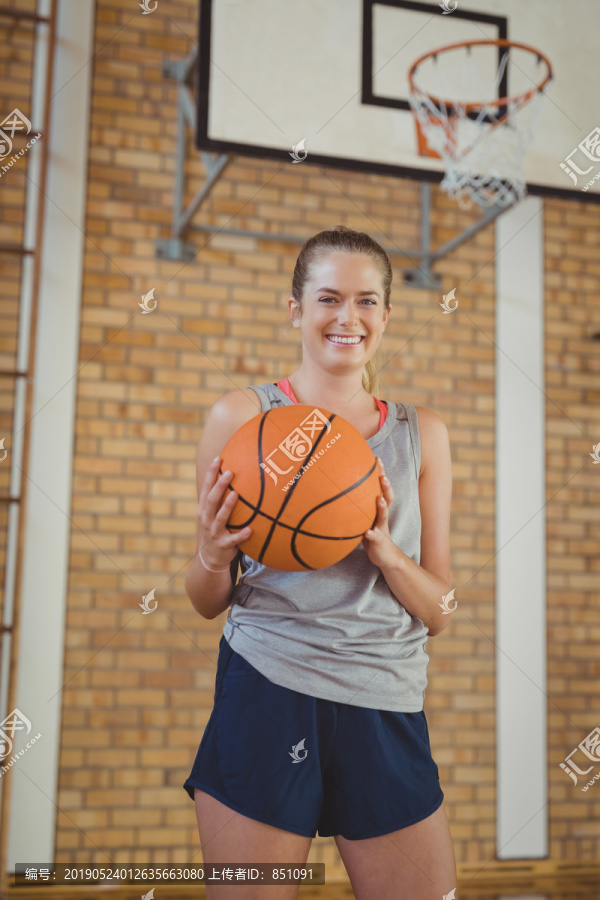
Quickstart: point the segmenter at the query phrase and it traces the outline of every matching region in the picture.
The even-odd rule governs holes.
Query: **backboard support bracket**
[[[283,241],[302,245],[308,238],[304,235],[294,235],[191,223],[192,219],[210,193],[233,158],[232,154],[200,152],[206,175],[203,183],[187,207],[183,209],[186,154],[187,156],[186,125],[196,134],[196,104],[191,88],[197,61],[197,51],[193,50],[184,60],[164,60],[162,68],[163,76],[177,81],[178,90],[176,155],[173,191],[173,207],[170,239],[158,239],[155,245],[155,257],[164,260],[190,262],[200,252],[196,243],[184,239],[191,230],[224,235],[245,236],[268,241]],[[421,181],[421,249],[383,246],[390,257],[403,256],[411,261],[420,260],[418,264],[403,270],[404,286],[419,289],[442,290],[442,275],[432,269],[434,265],[497,218],[507,207],[489,207],[479,220],[436,250],[431,248],[431,183]]]
[[[195,134],[196,128],[196,107],[191,88],[191,84],[197,61],[197,51],[193,50],[184,60],[163,60],[162,72],[163,77],[177,80],[177,133],[175,175],[171,232],[171,239],[157,239],[155,246],[155,254],[157,258],[175,261],[191,261],[199,250],[195,244],[184,240],[183,236],[193,216],[204,200],[210,193],[231,160],[231,155],[200,152],[206,175],[205,180],[187,207],[183,209],[186,153],[186,123]]]
[[[442,286],[440,274],[433,271],[432,266],[494,221],[501,214],[509,208],[498,205],[489,207],[476,222],[469,226],[456,236],[436,250],[431,250],[431,226],[430,222],[431,208],[431,185],[424,181],[421,185],[421,249],[419,254],[421,261],[420,265],[405,269],[403,273],[405,286],[421,289],[434,288],[440,290]],[[416,251],[410,251],[414,256]]]

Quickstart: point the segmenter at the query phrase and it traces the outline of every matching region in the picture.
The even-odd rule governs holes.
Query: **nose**
[[[345,325],[348,327],[355,327],[358,322],[358,310],[351,300],[348,300],[341,305],[339,318],[340,320],[340,325]]]

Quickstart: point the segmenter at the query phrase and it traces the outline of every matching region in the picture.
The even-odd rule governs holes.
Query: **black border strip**
[[[208,135],[208,107],[210,92],[210,58],[211,40],[212,0],[200,0],[199,35],[199,57],[198,72],[196,149],[220,153],[229,153],[253,158],[278,160],[289,164],[290,160],[289,152],[275,148],[211,139]],[[443,172],[401,166],[358,159],[311,154],[304,165],[318,165],[366,174],[377,174],[421,182],[438,183],[443,179]],[[557,199],[600,204],[600,193],[587,194],[582,198],[582,191],[568,188],[564,189],[528,183],[527,190],[530,195]]]
[[[362,87],[361,102],[366,105],[382,106],[405,110],[410,110],[410,106],[407,100],[384,96],[375,94],[373,90],[374,74],[373,65],[373,15],[375,5],[380,5],[437,15],[437,10],[429,4],[407,0],[363,0],[363,26],[361,83]],[[507,39],[508,27],[506,17],[493,16],[488,14],[465,11],[458,8],[452,12],[453,18],[463,19],[493,25],[498,29],[498,39]],[[506,70],[499,85],[498,98],[508,95],[507,71]],[[498,48],[498,63],[500,64],[502,56],[502,48]]]
[[[196,148],[201,149],[208,149],[207,144],[209,140],[208,133],[208,107],[210,92],[210,66],[211,44],[212,12],[212,0],[200,0],[198,47],[197,84]]]

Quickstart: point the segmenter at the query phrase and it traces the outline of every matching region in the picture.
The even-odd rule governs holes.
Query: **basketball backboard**
[[[465,40],[509,38],[532,46],[548,57],[554,69],[525,159],[525,173],[529,194],[600,202],[600,115],[595,95],[597,37],[600,32],[600,2],[594,0],[457,0],[446,0],[447,13],[435,2],[398,0],[201,0],[198,87],[197,147],[203,150],[292,161],[290,151],[303,141],[308,161],[341,168],[439,182],[445,169],[443,161],[418,154],[415,125],[408,101],[408,68],[418,57],[437,47]],[[514,67],[507,72],[506,87],[510,93],[530,85],[529,75]]]

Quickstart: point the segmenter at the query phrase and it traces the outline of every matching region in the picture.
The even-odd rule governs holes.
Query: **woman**
[[[424,648],[428,637],[439,634],[449,623],[440,602],[451,589],[449,555],[451,464],[447,427],[434,411],[404,403],[382,403],[369,392],[375,372],[374,358],[390,315],[391,266],[384,249],[367,235],[339,226],[313,236],[303,247],[296,262],[288,308],[293,327],[301,329],[303,354],[300,366],[286,379],[224,394],[211,408],[198,450],[197,485],[199,492],[197,556],[186,577],[186,591],[198,613],[211,620],[231,606],[220,644],[214,708],[185,788],[195,803],[204,862],[305,864],[313,837],[333,835],[358,900],[441,899],[457,887],[455,860],[437,767],[432,758],[423,704],[428,656]],[[232,434],[259,411],[296,402],[325,408],[355,425],[379,457],[381,490],[377,520],[354,551],[334,566],[307,572],[283,572],[260,565],[236,549],[252,529],[233,534],[225,528],[238,495],[228,487],[232,472],[218,476],[220,453]],[[296,884],[268,889],[277,900],[296,898]],[[239,898],[238,886],[219,887],[218,898]],[[244,900],[265,896],[260,887],[245,885]],[[238,560],[243,576],[236,586]]]

